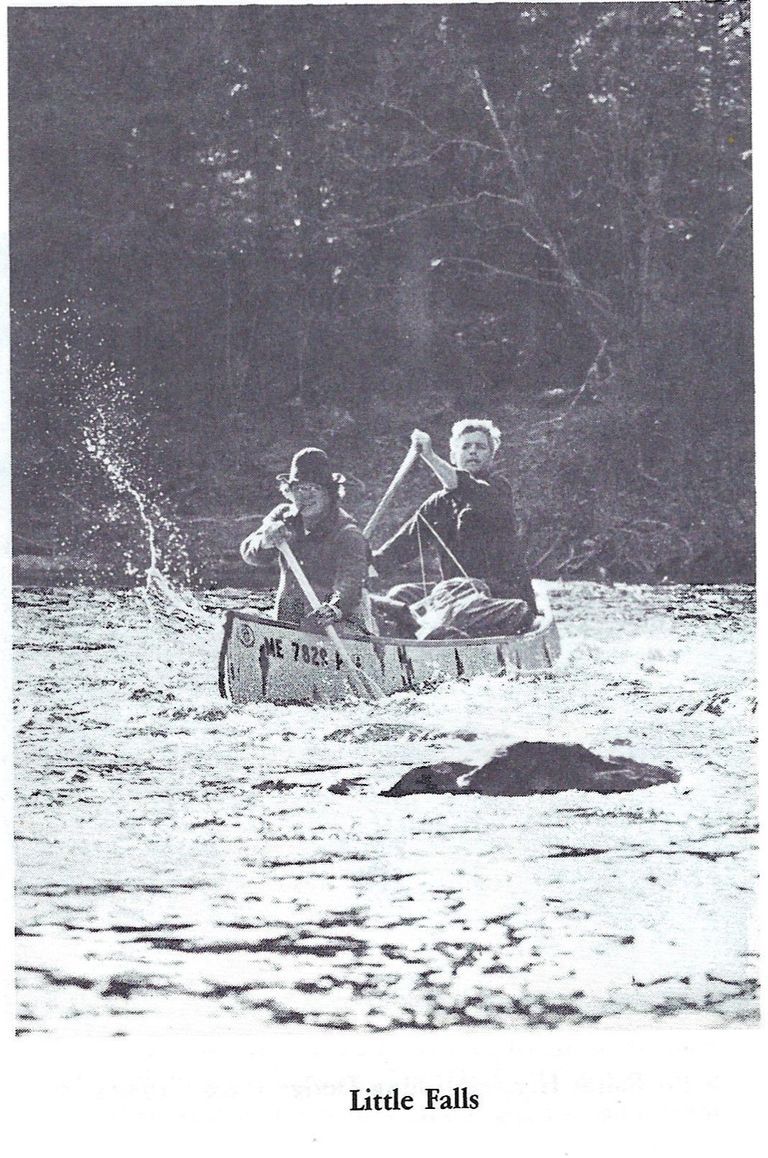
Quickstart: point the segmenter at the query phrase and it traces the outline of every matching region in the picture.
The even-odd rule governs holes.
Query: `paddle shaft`
[[[395,492],[419,456],[419,452],[413,445],[408,451],[402,463],[364,528],[362,534],[369,539],[380,521]]]
[[[369,676],[356,667],[349,653],[335,629],[329,624],[322,629],[334,645],[345,665],[350,682],[357,694],[364,698],[382,698],[384,693],[377,683]],[[286,543],[281,543],[278,548],[299,585],[312,610],[316,610],[322,605],[290,546]]]

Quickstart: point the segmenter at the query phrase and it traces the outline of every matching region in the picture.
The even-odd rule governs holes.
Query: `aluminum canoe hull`
[[[222,696],[235,703],[309,704],[338,702],[353,695],[340,655],[326,636],[305,632],[260,614],[242,610],[227,611],[219,663],[219,685]],[[344,642],[356,666],[366,672],[387,694],[412,690],[426,690],[446,680],[468,679],[483,673],[511,677],[527,672],[545,671],[553,668],[561,653],[557,624],[541,592],[536,592],[541,612],[530,631],[522,635],[453,640],[422,641],[384,637],[344,636]]]

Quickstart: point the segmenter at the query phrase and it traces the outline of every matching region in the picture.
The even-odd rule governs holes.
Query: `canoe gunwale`
[[[461,649],[482,646],[490,646],[531,640],[548,633],[554,621],[554,617],[548,601],[537,592],[537,601],[544,609],[530,630],[518,634],[481,637],[464,637],[429,640],[419,640],[412,637],[395,637],[345,633],[342,637],[344,641],[372,645],[379,647],[405,647],[428,650],[436,648],[457,647]],[[240,609],[227,611],[226,623],[231,632],[231,623],[236,619],[300,635],[322,636],[322,632],[315,633],[304,630],[296,626],[258,613]]]

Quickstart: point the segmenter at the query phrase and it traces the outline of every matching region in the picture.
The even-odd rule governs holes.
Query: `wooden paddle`
[[[411,445],[402,463],[364,528],[362,534],[369,539],[380,521],[395,492],[420,455],[416,447]]]
[[[323,629],[341,657],[347,669],[347,675],[355,692],[363,698],[376,700],[385,696],[380,686],[367,673],[356,667],[349,653],[335,629],[330,625],[326,625]],[[278,548],[297,581],[312,610],[317,610],[321,605],[320,601],[291,548],[287,543],[280,543]]]

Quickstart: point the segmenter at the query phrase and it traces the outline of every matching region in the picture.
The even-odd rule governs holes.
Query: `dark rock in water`
[[[338,729],[325,736],[328,741],[350,741],[356,743],[386,741],[397,739],[419,739],[423,730],[412,725],[381,722],[375,722],[365,725],[359,725]]]
[[[415,794],[479,794],[489,796],[524,796],[536,794],[551,794],[574,789],[602,793],[619,793],[679,781],[679,774],[672,769],[640,763],[627,757],[603,758],[582,746],[540,742],[522,742],[510,746],[479,767],[449,762],[411,769],[390,789],[380,794],[386,796],[401,796]]]
[[[364,788],[367,783],[366,779],[361,777],[343,779],[329,786],[328,791],[335,794],[342,795],[348,795],[354,789]]]
[[[438,764],[418,767],[411,769],[390,789],[382,792],[381,796],[401,796],[415,794],[439,794],[443,793],[466,794],[472,790],[462,785],[460,780],[475,771],[471,765],[453,762],[446,762]]]
[[[605,759],[582,746],[551,743],[524,743],[512,746],[477,769],[470,777],[470,791],[486,795],[514,795],[545,794],[574,789],[604,793],[632,791],[678,780],[679,776],[674,770],[640,763],[627,757],[610,757]]]

